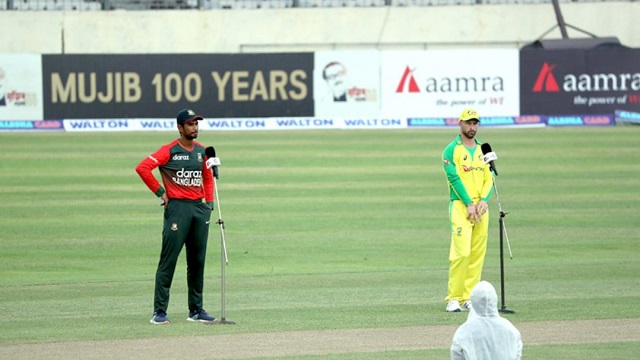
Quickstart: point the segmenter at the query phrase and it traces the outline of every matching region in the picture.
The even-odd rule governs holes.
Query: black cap
[[[196,114],[193,110],[189,109],[183,109],[178,113],[177,118],[177,124],[182,125],[187,121],[194,120],[203,120],[202,116]]]

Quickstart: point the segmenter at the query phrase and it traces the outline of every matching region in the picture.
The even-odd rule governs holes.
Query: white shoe
[[[451,300],[447,302],[446,309],[447,312],[461,312],[461,308],[458,300]]]
[[[461,310],[466,312],[471,310],[472,306],[471,300],[466,300],[461,307]]]

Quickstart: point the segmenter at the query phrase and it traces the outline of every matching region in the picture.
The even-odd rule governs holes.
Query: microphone
[[[205,149],[205,153],[208,158],[210,158],[205,162],[207,169],[209,169],[213,168],[213,174],[216,179],[219,179],[219,175],[217,166],[221,165],[220,159],[216,157],[216,153],[214,147],[210,146]]]
[[[483,158],[482,158],[485,164],[489,164],[491,172],[492,170],[497,177],[498,174],[494,161],[498,159],[497,155],[492,151],[491,146],[487,143],[483,143],[481,146],[482,153],[484,154]]]

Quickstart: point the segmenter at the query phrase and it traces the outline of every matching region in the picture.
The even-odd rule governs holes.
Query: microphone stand
[[[218,214],[218,220],[216,223],[220,225],[221,235],[221,316],[219,324],[237,324],[233,321],[226,319],[225,310],[225,268],[228,263],[224,230],[224,221],[222,220],[220,203],[218,194],[218,190],[217,183],[215,175],[213,178],[214,184],[215,198],[215,202],[217,202]],[[210,323],[204,323],[207,324],[212,324]]]
[[[501,294],[501,307],[497,310],[502,313],[512,314],[516,311],[506,308],[505,300],[504,279],[504,260],[503,241],[505,238],[507,243],[510,259],[514,259],[513,258],[509,241],[506,226],[504,220],[508,213],[504,212],[501,205],[497,188],[495,175],[493,185],[497,200],[498,204],[500,217],[499,218],[499,229],[500,233],[499,237],[500,243],[500,272]]]

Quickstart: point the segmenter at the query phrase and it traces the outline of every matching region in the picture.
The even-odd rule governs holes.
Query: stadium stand
[[[381,6],[385,6],[386,4],[385,0],[298,0],[297,6],[302,8],[323,7],[364,7]]]
[[[423,6],[485,5],[500,4],[536,4],[551,3],[553,0],[0,0],[0,11],[4,10],[41,11],[85,11],[108,10],[145,10],[168,9],[203,9],[207,10],[242,9],[277,9],[298,7],[303,8],[368,7],[396,6],[400,7]],[[621,0],[557,0],[561,3],[578,2],[593,2],[616,1]]]
[[[11,10],[34,11],[83,11],[102,10],[102,3],[98,1],[85,2],[78,0],[10,0],[8,1],[4,1],[0,8]]]
[[[2,1],[3,3],[0,9],[15,10],[22,10],[43,11],[47,10],[68,11],[72,11],[76,10],[81,11],[89,11],[102,10],[102,3],[98,1],[68,0],[10,0],[8,1]]]

